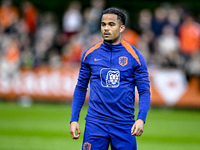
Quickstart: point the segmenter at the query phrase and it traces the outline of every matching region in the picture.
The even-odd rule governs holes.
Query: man
[[[112,149],[129,150],[136,150],[136,140],[135,136],[141,136],[143,132],[143,128],[150,105],[150,90],[147,67],[144,58],[137,49],[126,42],[120,37],[125,28],[126,16],[121,10],[114,8],[109,8],[103,11],[101,19],[101,30],[104,41],[93,46],[84,53],[82,58],[78,81],[74,93],[72,104],[71,124],[70,131],[73,139],[78,139],[80,134],[79,123],[78,125],[79,114],[85,99],[88,84],[90,80],[90,95],[88,111],[86,118],[86,123],[82,150],[107,150],[110,142]],[[135,87],[136,85],[139,93],[139,112],[137,120],[135,122],[134,115]]]

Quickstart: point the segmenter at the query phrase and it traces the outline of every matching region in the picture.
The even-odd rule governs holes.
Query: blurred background
[[[138,149],[145,149],[182,150],[190,149],[195,150],[200,149],[200,56],[200,4],[198,0],[155,1],[151,0],[130,1],[126,0],[86,0],[82,1],[64,0],[1,0],[0,3],[0,150],[15,149],[49,150],[54,149],[65,150],[74,150],[81,149],[82,135],[80,140],[76,141],[72,140],[69,134],[69,125],[71,106],[71,102],[79,71],[81,56],[92,45],[102,41],[100,30],[100,15],[103,10],[109,7],[117,7],[126,11],[128,17],[126,30],[123,33],[123,39],[136,47],[144,56],[149,70],[151,89],[151,108],[147,120],[146,128],[143,136],[138,139]],[[87,109],[88,92],[87,99],[85,104],[81,113],[80,124],[83,134],[84,128],[84,119]],[[136,95],[136,115],[137,113],[138,95]]]

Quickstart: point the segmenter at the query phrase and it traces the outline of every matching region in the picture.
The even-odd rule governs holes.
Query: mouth
[[[104,34],[105,38],[106,37],[110,36],[110,33],[106,32]]]

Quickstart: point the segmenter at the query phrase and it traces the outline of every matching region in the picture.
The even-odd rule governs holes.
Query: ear
[[[125,29],[125,25],[121,25],[120,28],[120,33],[122,33]]]

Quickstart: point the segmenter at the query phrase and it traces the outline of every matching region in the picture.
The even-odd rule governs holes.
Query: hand
[[[78,122],[73,121],[73,122],[70,123],[70,132],[73,139],[78,139],[80,135],[81,131],[80,133],[80,130]]]
[[[143,132],[144,126],[144,121],[140,119],[138,119],[134,124],[131,129],[131,133],[132,135],[141,136]]]

